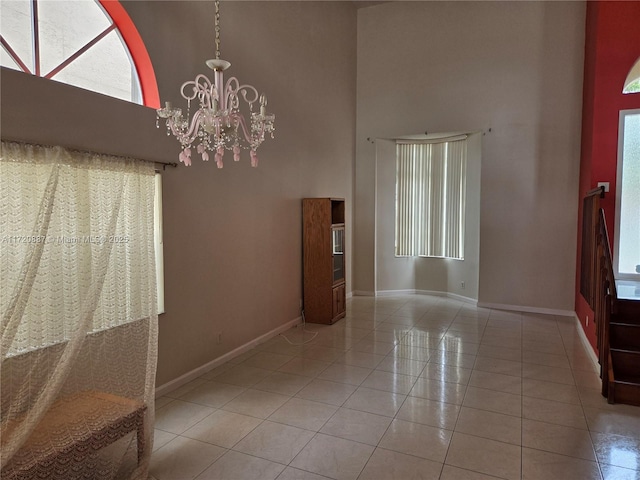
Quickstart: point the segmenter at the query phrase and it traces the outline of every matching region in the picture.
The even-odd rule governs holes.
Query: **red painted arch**
[[[129,50],[139,77],[144,105],[155,109],[160,108],[160,100],[155,73],[149,55],[142,39],[135,25],[124,8],[118,0],[99,0],[100,4],[111,18],[120,32],[123,39]]]

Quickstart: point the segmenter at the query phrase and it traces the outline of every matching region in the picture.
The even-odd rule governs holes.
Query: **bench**
[[[107,393],[95,391],[82,391],[62,398],[55,402],[38,424],[32,433],[0,473],[2,480],[36,477],[37,472],[59,470],[82,462],[85,457],[113,443],[133,431],[137,431],[137,442],[138,464],[144,456],[145,451],[144,418],[147,406],[142,402]],[[10,421],[2,425],[1,440],[3,445],[14,429],[19,427],[20,421]]]

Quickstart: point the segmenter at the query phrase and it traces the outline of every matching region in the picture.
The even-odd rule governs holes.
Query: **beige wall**
[[[480,243],[478,299],[480,303],[556,309],[572,311],[576,244],[576,202],[578,177],[585,6],[583,2],[392,2],[359,10],[358,19],[358,74],[357,97],[354,291],[371,292],[375,290],[375,230],[393,228],[393,218],[375,217],[375,181],[376,147],[366,139],[391,138],[426,132],[483,131],[481,160]],[[416,275],[416,282],[427,282],[430,275],[445,275],[448,271],[443,265]]]
[[[222,57],[233,63],[228,73],[268,94],[270,111],[276,114],[276,139],[265,142],[259,151],[260,166],[252,170],[246,153],[237,165],[227,155],[224,170],[194,159],[194,166],[169,169],[163,174],[164,196],[165,314],[160,317],[159,358],[157,384],[162,385],[298,317],[301,294],[301,197],[314,196],[344,197],[351,207],[355,145],[356,11],[350,2],[222,2]],[[155,111],[76,88],[2,69],[2,138],[61,145],[161,161],[176,161],[180,145],[155,127]],[[178,89],[183,82],[208,71],[203,62],[213,56],[213,3],[197,1],[123,1],[147,46],[156,72],[161,100],[182,104]],[[350,206],[347,215],[347,233],[352,233]],[[351,290],[351,265],[348,265],[347,289]],[[222,331],[222,343],[216,344],[217,333]]]
[[[258,169],[251,169],[246,158],[239,165],[228,161],[223,170],[197,163],[191,168],[180,168],[165,175],[164,198],[166,314],[161,317],[158,384],[168,381],[300,316],[301,280],[301,197],[322,196],[345,197],[351,205],[355,115],[355,13],[347,4],[282,2],[222,2],[222,57],[233,63],[229,73],[267,93],[271,112],[276,113],[276,140],[264,143],[259,152],[261,162]],[[127,6],[143,37],[155,38],[148,48],[158,76],[161,98],[176,102],[179,84],[204,68],[202,61],[213,56],[212,3],[196,1],[185,6],[183,2],[155,2],[151,9],[133,1]],[[183,28],[203,35],[189,37],[176,49]],[[222,344],[215,344],[215,334],[222,330]],[[180,19],[179,30],[175,32],[175,19]],[[187,18],[182,13],[190,8]]]

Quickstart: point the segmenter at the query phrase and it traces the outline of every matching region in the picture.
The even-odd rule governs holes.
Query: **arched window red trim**
[[[155,109],[160,108],[160,100],[155,73],[149,55],[142,39],[138,31],[133,22],[124,8],[118,0],[99,0],[99,2],[106,12],[110,16],[120,32],[123,39],[129,50],[140,81],[144,105]]]

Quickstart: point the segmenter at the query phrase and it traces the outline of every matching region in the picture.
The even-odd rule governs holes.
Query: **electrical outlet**
[[[586,319],[586,326],[590,325],[589,324],[589,317],[587,314]]]
[[[466,282],[462,281],[460,283],[461,288],[464,289],[465,289],[465,283]]]

